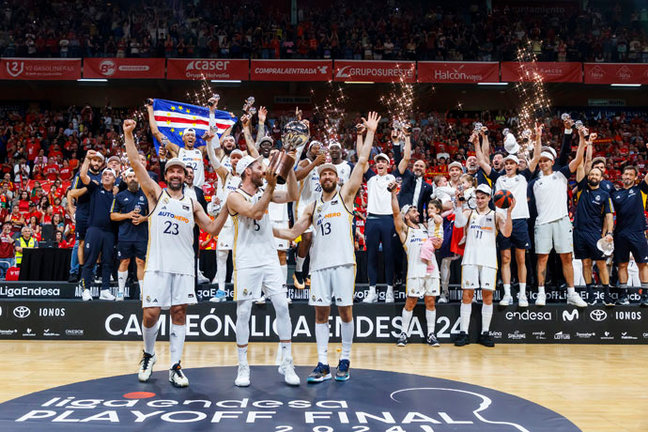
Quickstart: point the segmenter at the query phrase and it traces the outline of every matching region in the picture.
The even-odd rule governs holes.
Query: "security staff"
[[[19,268],[21,266],[23,254],[25,248],[38,248],[38,242],[32,235],[32,229],[28,226],[24,226],[21,231],[21,235],[15,242],[15,254],[16,264]]]

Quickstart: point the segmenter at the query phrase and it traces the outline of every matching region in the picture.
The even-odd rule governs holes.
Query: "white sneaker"
[[[82,292],[82,300],[85,301],[92,301],[93,299],[93,298],[89,289],[84,289]]]
[[[109,290],[101,290],[99,298],[99,300],[115,301],[116,297],[115,296],[111,294]]]
[[[528,307],[529,305],[528,300],[526,295],[520,295],[518,299],[518,303],[519,307]]]
[[[513,299],[511,295],[510,294],[508,295],[504,295],[502,299],[499,304],[501,306],[509,306],[513,303]]]
[[[437,303],[442,304],[448,303],[448,296],[446,293],[442,293],[439,297]]]
[[[123,301],[124,299],[124,291],[122,290],[118,290],[117,295],[115,299],[115,301]]]
[[[567,304],[579,307],[587,307],[587,302],[586,302],[582,299],[578,293],[574,293],[567,296]]]
[[[246,387],[250,385],[250,371],[249,364],[240,364],[238,367],[238,371],[237,376],[235,380],[235,385],[239,387]]]
[[[207,277],[206,278],[202,272],[203,271],[198,271],[197,276],[198,285],[199,284],[208,284],[210,281]]]
[[[545,306],[546,304],[546,294],[544,293],[539,293],[535,302],[535,305],[538,306]]]
[[[153,369],[153,365],[157,362],[157,357],[155,353],[151,355],[145,352],[144,352],[142,358],[140,362],[140,368],[138,374],[138,380],[141,382],[148,382],[152,373]]]
[[[385,297],[385,303],[394,303],[394,295],[393,291],[387,291]]]
[[[266,302],[266,297],[267,296],[263,295],[258,299],[257,299],[255,303],[260,305],[261,304],[265,304]]]
[[[377,293],[371,293],[371,291],[363,301],[363,303],[375,303],[378,301],[378,297]]]
[[[297,375],[294,369],[293,358],[285,358],[280,365],[278,370],[280,374],[284,375],[284,379],[287,384],[293,386],[300,386],[300,379]]]
[[[169,381],[176,387],[187,387],[189,384],[188,378],[184,374],[182,370],[179,361],[169,370]]]

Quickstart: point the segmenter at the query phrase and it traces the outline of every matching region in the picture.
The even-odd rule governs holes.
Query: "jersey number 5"
[[[170,221],[165,221],[164,224],[165,222],[166,227],[163,232],[166,234],[177,235],[179,234],[179,225]]]

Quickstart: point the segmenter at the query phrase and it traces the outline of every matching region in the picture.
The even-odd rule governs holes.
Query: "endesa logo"
[[[550,321],[553,319],[552,312],[548,311],[539,312],[527,311],[520,312],[514,311],[506,312],[505,317],[508,320],[531,321]]]

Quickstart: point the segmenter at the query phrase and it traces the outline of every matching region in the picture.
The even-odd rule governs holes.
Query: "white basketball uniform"
[[[193,185],[201,188],[205,180],[204,166],[204,162],[202,152],[198,149],[189,150],[185,148],[180,148],[178,154],[178,158],[184,162],[186,166],[191,167],[194,172],[194,178]]]
[[[285,228],[289,228],[288,207],[288,203],[278,203],[270,202],[268,208],[269,215],[273,227],[280,229]],[[290,241],[276,237],[274,237],[276,249],[282,251],[288,250],[290,246]],[[287,191],[287,184],[277,184],[274,191]],[[270,159],[263,158],[263,162],[266,167],[269,165]]]
[[[249,300],[258,299],[262,294],[262,286],[268,298],[279,293],[285,293],[284,278],[280,267],[279,260],[275,246],[271,222],[267,210],[260,221],[237,214],[230,213],[234,224],[234,237],[233,258],[234,270],[233,274],[234,290],[234,300]],[[259,189],[253,197],[240,188],[236,192],[245,198],[249,203],[253,205],[260,200],[263,194],[263,189]]]
[[[411,297],[436,296],[440,294],[439,285],[439,272],[436,265],[432,274],[427,275],[427,265],[421,258],[421,250],[423,245],[429,236],[427,229],[424,225],[419,224],[418,228],[407,227],[407,233],[406,238],[403,244],[404,249],[407,254],[407,267],[406,296]]]
[[[234,238],[234,224],[230,215],[228,216],[226,221],[218,236],[217,250],[232,250]],[[241,182],[241,178],[230,173],[222,183],[222,187],[217,192],[217,196],[221,202],[221,207],[224,207],[229,194],[237,190]]]
[[[330,201],[323,202],[320,194],[315,203],[312,222],[313,230],[313,238],[310,250],[310,264],[311,280],[309,304],[313,306],[328,306],[332,304],[333,298],[338,306],[349,306],[353,304],[353,299],[355,283],[355,273],[356,269],[353,230],[353,213],[348,210],[338,191]]]
[[[197,303],[194,291],[195,277],[193,239],[194,241],[194,219],[193,204],[192,199],[185,195],[180,199],[173,199],[165,189],[160,196],[157,204],[148,217],[149,238],[147,252],[145,274],[143,284],[142,307],[160,307],[166,310],[175,305],[190,304]]]
[[[295,214],[295,221],[297,221],[304,212],[308,205],[317,200],[321,195],[322,188],[319,179],[319,174],[316,166],[300,183],[300,188],[298,201],[295,204],[294,208],[296,209]],[[309,227],[305,232],[312,232],[313,227]]]
[[[232,170],[232,166],[230,156],[224,154],[221,159],[220,161],[221,165],[227,169],[231,174]]]
[[[338,176],[338,184],[340,187],[349,181],[352,170],[351,164],[347,161],[344,161],[339,164],[334,164],[336,168]]]
[[[496,285],[497,261],[497,251],[496,244],[497,228],[496,215],[494,211],[490,210],[484,214],[478,214],[477,210],[473,210],[470,214],[467,225],[466,242],[462,263],[462,289],[476,289],[480,288],[488,290],[494,290]]]

